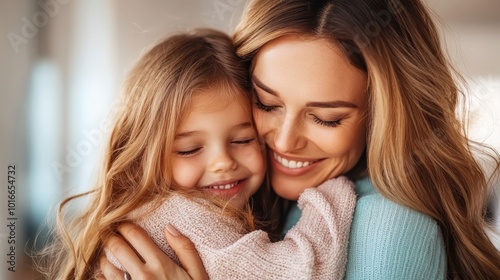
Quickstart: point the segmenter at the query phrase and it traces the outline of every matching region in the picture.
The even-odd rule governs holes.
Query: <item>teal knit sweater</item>
[[[348,258],[345,279],[446,279],[446,257],[443,239],[437,224],[433,219],[426,215],[395,203],[385,198],[375,190],[369,179],[365,178],[356,182],[357,202],[352,224],[348,248]],[[285,228],[286,231],[293,226],[300,217],[300,210],[294,205],[289,212]]]

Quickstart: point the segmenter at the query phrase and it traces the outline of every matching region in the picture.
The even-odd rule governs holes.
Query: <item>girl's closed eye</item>
[[[232,144],[243,145],[249,144],[255,141],[257,139],[254,137],[247,137],[249,138],[244,138],[240,140],[234,140],[231,142]]]
[[[189,156],[197,154],[200,150],[201,152],[202,147],[195,147],[197,148],[193,148],[182,150],[180,150],[176,151],[176,154],[180,156]]]

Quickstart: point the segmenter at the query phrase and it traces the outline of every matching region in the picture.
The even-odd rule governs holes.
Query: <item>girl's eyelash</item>
[[[323,125],[321,126],[332,127],[336,127],[341,124],[342,119],[340,119],[333,121],[326,121],[322,120],[315,116],[313,116],[314,121],[318,124]]]
[[[177,155],[182,156],[187,156],[195,154],[200,150],[202,149],[200,148],[196,148],[191,150],[185,151],[176,151]]]
[[[231,143],[238,144],[242,144],[242,145],[251,143],[256,139],[254,138],[250,138],[242,140],[234,141]]]
[[[259,109],[266,112],[271,112],[276,110],[278,108],[275,106],[268,106],[262,103],[258,97],[256,93],[255,96],[255,104],[257,107]]]
[[[201,147],[190,150],[182,151],[176,151],[176,154],[180,156],[190,156],[195,154],[199,152],[202,148]],[[257,138],[249,138],[247,139],[232,141],[231,143],[239,145],[244,145],[252,143]]]

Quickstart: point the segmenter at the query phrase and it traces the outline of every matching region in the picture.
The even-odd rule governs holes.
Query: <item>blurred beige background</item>
[[[242,0],[147,0],[143,1],[121,0],[106,1],[90,0],[0,0],[0,81],[1,88],[0,167],[4,173],[0,197],[0,279],[33,279],[37,276],[30,269],[27,254],[32,248],[35,234],[46,217],[54,217],[54,206],[62,197],[87,190],[92,184],[103,141],[109,131],[110,110],[120,105],[115,102],[123,78],[144,49],[171,33],[199,26],[214,27],[230,33],[238,21],[246,1]],[[474,139],[488,143],[500,149],[500,0],[425,0],[439,19],[440,29],[453,61],[468,80],[470,86],[471,134]],[[10,164],[16,166],[16,204],[15,208],[16,272],[9,272],[9,239],[7,201],[7,169]]]

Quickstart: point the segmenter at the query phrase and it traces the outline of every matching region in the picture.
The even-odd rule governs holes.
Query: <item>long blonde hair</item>
[[[103,242],[112,234],[118,223],[125,221],[127,214],[148,201],[167,196],[173,191],[179,191],[172,179],[170,156],[177,127],[188,110],[194,95],[208,87],[221,87],[220,93],[228,98],[239,98],[250,102],[247,67],[236,55],[232,42],[228,36],[218,31],[207,29],[200,29],[190,33],[172,36],[156,45],[141,58],[132,70],[125,82],[123,108],[117,117],[106,151],[103,171],[94,190],[87,193],[68,198],[61,202],[58,211],[58,227],[54,243],[46,249],[42,256],[48,256],[41,265],[41,269],[49,279],[91,279],[96,269],[96,262],[102,249]],[[63,207],[69,202],[81,196],[90,196],[89,208],[67,226],[63,218]],[[246,211],[235,212],[231,213],[243,221],[250,230],[253,226],[252,216]]]
[[[486,177],[473,155],[474,146],[466,137],[464,125],[455,115],[461,92],[457,85],[458,76],[444,56],[435,26],[427,10],[419,0],[406,1],[392,0],[301,0],[277,1],[255,0],[248,5],[242,20],[235,31],[233,39],[239,56],[250,62],[262,46],[275,39],[287,35],[326,38],[339,45],[353,65],[367,73],[369,87],[370,111],[366,159],[369,174],[374,185],[380,193],[391,200],[428,215],[435,219],[440,227],[444,238],[447,255],[447,274],[450,279],[500,279],[500,255],[485,233],[486,222],[485,217],[488,186]],[[498,156],[495,152],[493,156],[498,171]]]

